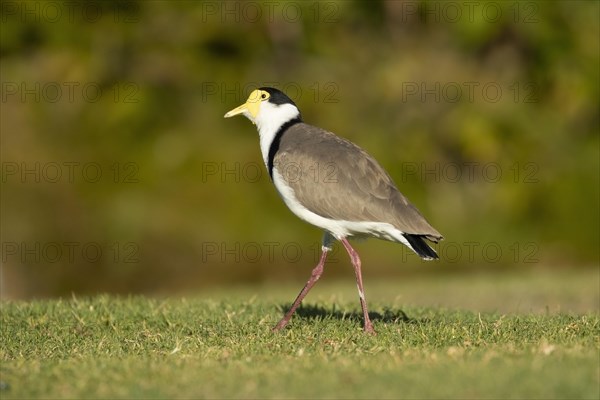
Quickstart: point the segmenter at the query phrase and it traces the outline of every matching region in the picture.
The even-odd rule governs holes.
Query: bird
[[[424,260],[432,260],[440,258],[427,241],[436,243],[443,239],[442,235],[432,227],[420,212],[398,189],[391,177],[372,156],[352,142],[324,129],[305,123],[297,106],[284,92],[272,87],[260,87],[251,92],[245,103],[227,112],[223,118],[243,115],[257,127],[262,158],[271,180],[280,196],[289,209],[301,219],[323,230],[323,234],[320,259],[312,271],[310,277],[288,311],[272,330],[279,331],[286,327],[304,298],[322,275],[327,256],[336,240],[341,242],[348,254],[353,265],[363,318],[363,329],[365,333],[376,334],[369,316],[362,276],[361,260],[357,252],[349,243],[348,239],[370,237],[404,244]]]

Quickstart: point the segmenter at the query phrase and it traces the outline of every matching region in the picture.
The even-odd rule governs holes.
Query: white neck
[[[291,120],[300,116],[298,109],[294,106],[290,104],[277,105],[267,102],[261,104],[260,112],[255,120],[258,129],[260,140],[260,146],[262,155],[266,166],[268,165],[268,160],[269,150],[277,132],[282,125]]]

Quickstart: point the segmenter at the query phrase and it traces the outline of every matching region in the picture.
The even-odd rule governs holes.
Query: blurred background
[[[424,275],[489,273],[504,274],[517,270],[562,271],[599,269],[599,2],[526,2],[335,1],[201,2],[183,1],[1,2],[0,72],[1,76],[1,289],[3,298],[35,298],[104,292],[157,294],[196,291],[228,285],[292,282],[302,285],[319,257],[321,231],[297,219],[281,202],[263,165],[255,128],[246,118],[223,119],[224,113],[242,103],[254,88],[268,84],[285,91],[298,105],[306,121],[353,140],[381,162],[402,191],[446,238],[436,248],[442,260],[425,264],[401,245],[374,240],[357,243],[368,279]],[[346,254],[337,247],[327,267],[327,276],[354,279]]]

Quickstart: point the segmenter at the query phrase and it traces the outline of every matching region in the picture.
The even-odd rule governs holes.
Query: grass
[[[401,282],[365,282],[377,336],[363,335],[358,303],[352,282],[330,284],[320,282],[285,332],[273,335],[270,330],[300,288],[301,283],[283,287],[268,286],[230,289],[195,297],[163,298],[102,296],[26,302],[12,301],[2,303],[0,332],[1,398],[414,398],[598,398],[600,394],[598,276],[594,269],[555,274],[539,273],[497,276],[472,276],[406,280]],[[445,280],[456,295],[442,289]],[[453,308],[440,307],[445,297]]]

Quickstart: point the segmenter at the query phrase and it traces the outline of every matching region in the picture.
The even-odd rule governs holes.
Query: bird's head
[[[281,91],[277,89],[269,87],[262,87],[253,91],[249,96],[246,102],[238,107],[226,113],[224,117],[227,118],[241,114],[248,118],[252,123],[257,125],[259,131],[265,128],[273,126],[280,126],[292,119],[296,119],[300,118],[300,113],[294,102],[285,94]]]

